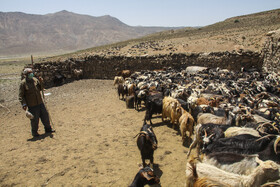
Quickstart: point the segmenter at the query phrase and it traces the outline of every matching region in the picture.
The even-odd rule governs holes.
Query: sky
[[[132,26],[166,26],[170,27],[205,26],[219,22],[231,17],[245,15],[280,8],[280,0],[0,0],[0,12],[22,12],[30,14],[41,14],[41,15],[58,12],[64,10],[76,13],[89,15],[97,17],[107,15],[109,15],[118,19],[125,24]]]

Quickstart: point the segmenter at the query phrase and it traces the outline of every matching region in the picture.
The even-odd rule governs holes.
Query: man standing
[[[26,112],[27,108],[29,112],[34,116],[31,120],[31,130],[32,134],[34,137],[39,136],[38,132],[39,118],[40,118],[42,123],[43,123],[45,130],[46,133],[51,133],[55,132],[50,125],[50,121],[48,113],[42,99],[40,92],[43,88],[43,81],[41,77],[37,78],[35,78],[33,72],[31,68],[25,68],[23,72],[25,76],[20,85],[19,92],[19,100],[22,105],[22,107]]]

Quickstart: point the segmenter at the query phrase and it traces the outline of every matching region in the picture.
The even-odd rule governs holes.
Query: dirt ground
[[[142,125],[145,112],[126,108],[125,102],[119,99],[112,80],[81,80],[58,87],[48,89],[44,92],[51,95],[46,96],[47,104],[56,133],[49,135],[44,134],[44,128],[40,121],[39,128],[40,137],[32,138],[30,130],[30,122],[17,100],[18,88],[7,90],[1,89],[2,96],[9,96],[9,102],[4,102],[0,108],[0,142],[0,186],[115,186],[128,186],[133,180],[141,163],[141,157],[134,136],[139,132]],[[176,187],[185,186],[185,172],[187,147],[182,145],[181,136],[167,123],[162,123],[159,115],[153,121],[153,128],[159,143],[154,155],[155,165],[155,173],[160,177],[161,186]]]

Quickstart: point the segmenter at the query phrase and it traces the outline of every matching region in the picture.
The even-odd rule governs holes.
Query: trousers
[[[35,118],[31,119],[31,129],[32,135],[35,135],[39,133],[37,132],[39,127],[39,120],[40,118],[44,126],[45,132],[50,132],[52,129],[50,125],[49,115],[43,102],[40,104],[32,107],[28,107],[28,111],[33,114],[34,117]]]

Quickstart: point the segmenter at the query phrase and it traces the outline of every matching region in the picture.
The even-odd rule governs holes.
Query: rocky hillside
[[[203,52],[208,53],[213,52],[249,50],[259,52],[261,52],[262,49],[266,40],[266,34],[270,31],[276,30],[280,28],[280,9],[273,10],[235,17],[229,18],[221,22],[198,28],[185,28],[174,30],[165,31],[153,34],[140,38],[105,46],[88,49],[77,53],[68,55],[69,56],[80,56],[84,54],[117,55],[140,56],[175,53],[198,53]]]
[[[35,15],[18,12],[7,12],[9,13],[0,12],[0,56],[16,55],[40,53],[50,54],[51,53],[63,53],[112,43],[139,37],[149,34],[174,28],[160,27],[132,27],[125,24],[113,17],[107,15],[107,16],[96,17],[85,15],[81,15],[66,11],[62,11],[53,14],[41,15]]]

